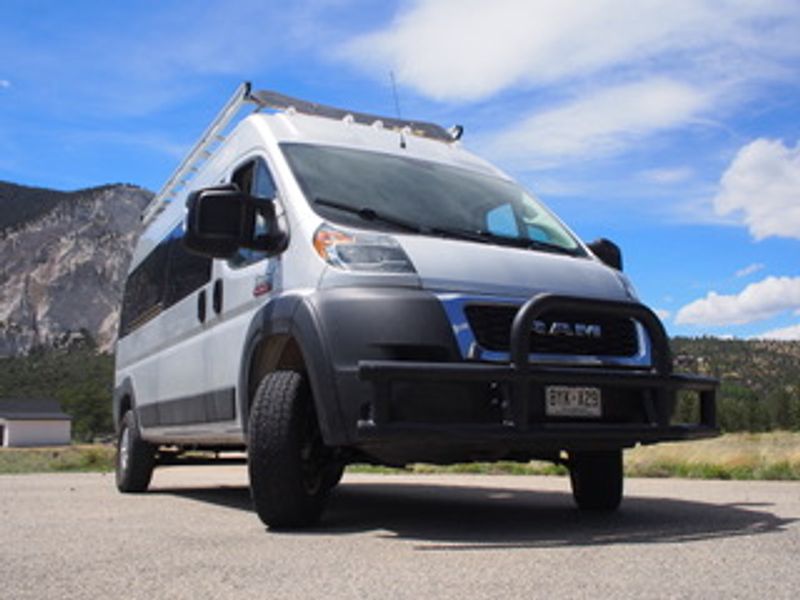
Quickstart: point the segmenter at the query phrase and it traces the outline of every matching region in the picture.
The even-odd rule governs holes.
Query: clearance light
[[[332,266],[345,270],[384,273],[415,273],[415,268],[398,242],[389,235],[362,233],[346,233],[323,223],[314,235],[313,246],[320,257]]]

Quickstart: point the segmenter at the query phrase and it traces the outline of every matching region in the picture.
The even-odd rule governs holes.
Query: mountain
[[[710,337],[689,338],[679,337],[671,339],[671,345],[677,370],[710,375],[718,378],[728,385],[742,387],[762,395],[774,390],[792,388],[800,393],[800,341],[792,341],[721,339]]]
[[[0,357],[26,354],[35,348],[50,348],[68,345],[78,339],[91,338],[102,352],[111,350],[115,341],[120,301],[130,255],[140,228],[139,214],[152,197],[152,192],[130,185],[111,185],[71,192],[63,192],[0,182]]]
[[[738,340],[725,340],[707,337],[695,338],[676,338],[671,341],[677,370],[693,372],[718,377],[721,383],[717,406],[720,427],[727,431],[763,431],[778,429],[800,431],[800,341]],[[691,404],[682,399],[679,405],[679,414],[691,414]]]

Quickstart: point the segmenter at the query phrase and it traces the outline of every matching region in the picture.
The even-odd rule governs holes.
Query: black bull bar
[[[366,440],[370,438],[380,439],[415,434],[421,438],[453,435],[488,441],[511,437],[532,441],[561,440],[566,442],[595,441],[628,444],[710,437],[717,435],[716,396],[718,381],[713,378],[689,374],[673,374],[668,338],[659,318],[647,307],[639,303],[597,300],[541,293],[530,299],[518,310],[512,324],[510,342],[510,362],[506,364],[365,360],[358,363],[358,378],[372,383],[374,388],[372,416],[370,420],[359,423],[359,436]],[[564,366],[529,362],[533,322],[552,310],[590,313],[594,315],[632,319],[640,323],[649,337],[652,361],[649,369]],[[502,423],[459,425],[393,423],[390,419],[390,403],[393,383],[430,382],[489,383],[505,387],[507,401],[504,406]],[[529,397],[532,384],[589,386],[638,390],[643,392],[648,423],[557,422],[529,422]],[[699,398],[699,421],[694,423],[670,424],[677,391],[695,392]]]

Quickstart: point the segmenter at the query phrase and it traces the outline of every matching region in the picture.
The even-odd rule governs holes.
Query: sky
[[[1,0],[0,5],[0,180],[67,191],[121,181],[157,190],[241,81],[315,101],[394,117],[393,78],[402,117],[465,126],[464,145],[510,174],[545,202],[586,241],[606,236],[622,247],[625,267],[643,301],[658,312],[671,335],[800,339],[800,0],[491,0],[369,1],[365,0],[85,1]]]

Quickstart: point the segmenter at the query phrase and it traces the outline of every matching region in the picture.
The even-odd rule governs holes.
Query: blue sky
[[[586,240],[607,236],[623,247],[626,266],[644,302],[660,312],[671,334],[800,339],[800,3],[795,0],[644,0],[636,1],[432,0],[373,2],[364,0],[252,1],[133,1],[129,2],[4,0],[0,5],[0,180],[69,190],[124,181],[157,190],[239,82],[251,79],[256,86],[362,111],[395,114],[390,75],[394,72],[403,116],[465,126],[464,144],[506,170],[535,192]]]

